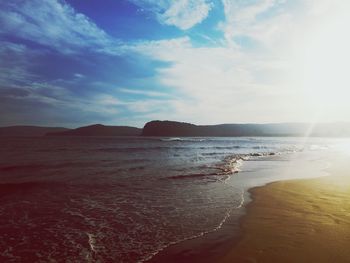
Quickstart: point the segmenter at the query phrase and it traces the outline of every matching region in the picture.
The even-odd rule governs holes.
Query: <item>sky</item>
[[[105,0],[13,0],[0,2],[0,126],[19,125],[30,125],[75,127],[96,123],[111,125],[128,125],[141,127],[150,120],[172,120],[204,124],[231,123],[318,122],[350,121],[350,54],[349,17],[350,1],[343,0]]]

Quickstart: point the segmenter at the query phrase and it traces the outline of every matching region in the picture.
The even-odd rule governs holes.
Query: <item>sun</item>
[[[350,58],[349,54],[350,42],[349,34],[345,31],[348,27],[343,25],[347,24],[350,27],[350,19],[345,21],[334,21],[330,24],[324,26],[321,31],[317,33],[313,38],[306,46],[306,53],[304,55],[304,62],[302,66],[303,72],[303,82],[306,94],[310,99],[314,98],[315,102],[328,104],[326,102],[339,102],[350,97],[344,98],[350,95],[349,77]]]
[[[331,116],[335,119],[346,111],[350,112],[349,100],[350,96],[350,35],[348,31],[350,27],[350,17],[347,11],[341,4],[339,8],[330,10],[327,14],[315,23],[303,34],[303,38],[299,40],[298,55],[295,66],[298,72],[297,77],[297,82],[300,87],[302,99],[308,104],[309,108],[320,116],[324,115]],[[345,6],[350,7],[348,3]]]

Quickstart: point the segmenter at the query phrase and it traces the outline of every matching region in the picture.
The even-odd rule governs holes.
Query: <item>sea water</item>
[[[323,149],[329,147],[329,140],[319,139],[307,140],[300,138],[175,138],[118,137],[14,137],[0,139],[0,262],[143,262],[170,245],[201,236],[217,230],[223,225],[233,209],[238,209],[242,206],[247,183],[255,179],[248,176],[233,183],[227,181],[239,171],[243,162],[254,162],[265,159],[273,160],[275,156],[281,156],[295,152]],[[264,173],[260,180],[271,181]]]

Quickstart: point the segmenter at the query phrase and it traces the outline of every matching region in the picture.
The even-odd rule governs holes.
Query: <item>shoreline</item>
[[[300,161],[308,163],[309,162],[322,163],[325,159],[323,154],[316,153],[317,159],[314,155],[309,161],[302,153],[294,153],[291,155],[265,156],[261,159],[245,162],[243,163],[249,167],[243,167],[241,171],[231,178],[233,184],[240,184],[244,181],[242,186],[244,190],[244,205],[239,209],[233,210],[231,215],[221,228],[217,230],[206,234],[200,237],[184,241],[166,248],[155,255],[146,262],[152,263],[165,262],[173,263],[180,262],[189,262],[194,263],[199,262],[203,263],[222,262],[232,262],[223,260],[240,244],[245,235],[242,225],[253,203],[253,195],[254,189],[263,188],[281,182],[302,180],[310,180],[310,178],[321,178],[328,175],[325,171],[327,166],[314,165],[309,165],[308,169],[304,169],[310,174],[295,177],[291,177],[290,171],[286,172],[284,169],[287,167],[299,166]],[[247,177],[254,175],[260,176],[264,167],[263,163],[270,163],[272,173],[276,174],[282,171],[287,175],[276,180],[269,178],[261,178],[256,182],[254,176],[247,181]],[[252,166],[259,169],[250,171]],[[234,262],[242,262],[240,261],[231,261]]]
[[[193,263],[197,262],[204,263],[209,263],[216,262],[221,256],[223,254],[229,251],[231,247],[239,241],[241,236],[241,233],[239,224],[240,220],[235,220],[244,216],[246,208],[245,204],[247,200],[246,197],[243,197],[242,203],[239,207],[231,209],[229,216],[225,217],[218,227],[201,235],[183,240],[172,244],[159,251],[151,257],[141,262],[148,263],[179,263],[177,262],[186,263]]]
[[[269,183],[263,186],[254,187],[249,190],[253,201],[246,205],[247,213],[240,218],[240,228],[242,232],[240,240],[232,246],[228,253],[215,262],[225,263],[236,262],[284,262],[288,263],[301,262],[350,262],[350,252],[347,247],[350,242],[350,212],[350,186],[350,171],[347,167],[347,163],[350,158],[343,155],[336,155],[332,160],[332,167],[327,169],[328,176],[323,176],[318,178],[285,180]]]

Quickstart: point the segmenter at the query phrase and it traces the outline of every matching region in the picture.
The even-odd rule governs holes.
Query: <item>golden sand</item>
[[[251,190],[253,201],[248,207],[247,214],[242,221],[243,236],[240,242],[223,258],[221,262],[260,262],[273,263],[277,262],[286,263],[299,263],[303,262],[312,263],[324,262],[333,263],[350,262],[350,158],[341,162],[335,162],[329,172],[330,176],[314,179],[286,181],[274,183]]]

